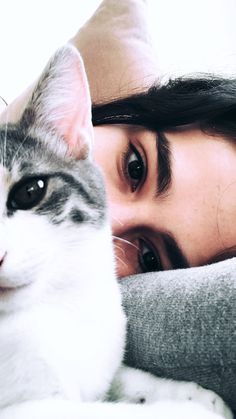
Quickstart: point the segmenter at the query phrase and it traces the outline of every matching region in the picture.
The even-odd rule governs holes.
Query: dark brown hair
[[[155,85],[145,92],[140,94],[132,95],[123,99],[115,100],[106,104],[93,106],[92,113],[94,126],[106,124],[118,124],[122,123],[139,125],[155,131],[167,130],[183,126],[192,125],[196,125],[206,133],[220,135],[236,140],[236,79],[223,78],[207,75],[196,78],[180,78],[173,80],[169,80],[165,85]]]

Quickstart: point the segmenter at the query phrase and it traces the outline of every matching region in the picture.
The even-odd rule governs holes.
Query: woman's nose
[[[133,229],[138,226],[139,222],[139,220],[137,208],[134,208],[132,205],[128,204],[115,203],[111,203],[109,206],[109,213],[110,221],[112,229],[112,234],[119,237],[123,236],[127,232]]]
[[[138,258],[136,257],[137,251],[137,246],[133,242],[132,231],[135,227],[137,220],[135,219],[132,205],[122,205],[119,203],[113,203],[109,207],[109,211],[110,221],[112,229],[114,248],[116,259],[116,270],[119,277],[123,277],[135,273],[134,268],[134,261]]]

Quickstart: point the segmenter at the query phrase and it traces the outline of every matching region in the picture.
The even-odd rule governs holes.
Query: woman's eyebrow
[[[170,263],[171,263],[172,269],[181,269],[190,267],[189,263],[186,257],[180,248],[176,241],[172,235],[166,233],[162,233],[162,237]]]
[[[163,132],[158,132],[156,138],[157,160],[157,178],[156,197],[159,197],[165,194],[169,189],[171,185],[172,178],[171,163],[171,155],[170,144],[168,140]]]

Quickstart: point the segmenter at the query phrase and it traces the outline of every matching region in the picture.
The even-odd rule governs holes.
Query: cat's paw
[[[219,412],[214,412],[210,410],[206,407],[198,403],[189,401],[171,401],[165,400],[167,401],[159,401],[150,405],[154,409],[158,412],[158,418],[160,417],[180,419],[219,419],[230,418]],[[230,417],[233,418],[233,416]]]
[[[202,388],[201,386],[195,383],[189,383],[184,382],[180,383],[179,396],[178,393],[176,395],[179,400],[187,400],[195,402],[200,404],[208,409],[213,412],[218,414],[227,419],[233,419],[233,415],[231,411],[223,400],[215,393],[213,391]]]
[[[192,382],[179,382],[156,377],[148,373],[123,366],[119,371],[111,387],[109,395],[110,400],[116,400],[138,404],[151,404],[159,401],[178,402],[189,402],[206,408],[209,412],[213,412],[226,419],[233,419],[233,416],[230,410],[220,397],[212,391],[203,388],[197,384]]]

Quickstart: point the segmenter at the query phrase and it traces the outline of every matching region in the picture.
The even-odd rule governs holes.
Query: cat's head
[[[44,299],[47,294],[72,288],[86,279],[86,275],[92,275],[91,269],[101,265],[101,255],[98,251],[99,246],[110,246],[110,235],[106,220],[105,195],[101,175],[92,162],[90,151],[93,138],[93,129],[91,121],[91,101],[86,77],[82,61],[76,49],[70,45],[60,49],[51,60],[42,75],[24,111],[20,121],[13,124],[8,123],[0,125],[0,311],[17,309]]]

